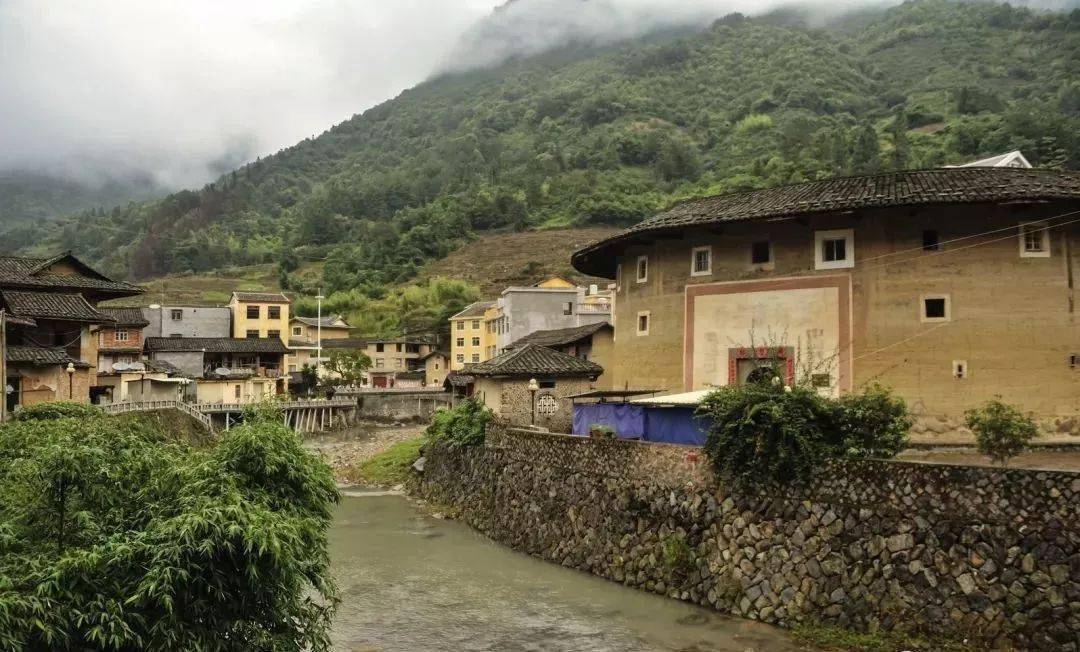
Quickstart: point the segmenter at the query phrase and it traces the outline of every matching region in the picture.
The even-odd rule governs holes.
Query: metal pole
[[[320,376],[321,352],[321,301],[325,298],[321,293],[321,289],[316,297],[317,301],[317,353],[315,370],[316,380],[317,384]]]

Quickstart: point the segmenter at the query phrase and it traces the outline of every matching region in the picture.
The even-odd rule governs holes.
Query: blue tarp
[[[694,418],[695,407],[659,407],[635,405],[627,403],[574,404],[573,435],[587,436],[591,425],[595,424],[609,426],[623,439],[643,439],[647,441],[695,445],[704,445],[709,422]]]
[[[607,426],[612,428],[621,439],[641,439],[644,434],[644,411],[642,407],[624,403],[590,403],[590,404],[574,404],[573,429],[573,435],[587,436],[589,432],[589,427],[594,424]]]

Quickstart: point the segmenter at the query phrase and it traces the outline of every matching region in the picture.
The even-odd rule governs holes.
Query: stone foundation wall
[[[460,507],[463,519],[495,540],[519,550],[634,587],[708,606],[731,614],[786,626],[810,620],[862,630],[905,628],[1038,649],[1080,650],[1080,474],[871,461],[831,463],[806,485],[777,494],[732,492],[714,479],[699,448],[510,431],[492,433],[484,449],[431,450],[416,491],[427,498]]]
[[[398,390],[387,391],[366,391],[355,394],[340,393],[339,397],[355,397],[358,403],[358,418],[389,421],[428,421],[436,410],[453,407],[453,398],[450,393],[419,390],[413,392]]]

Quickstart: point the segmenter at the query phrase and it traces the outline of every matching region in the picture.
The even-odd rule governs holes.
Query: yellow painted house
[[[284,345],[288,343],[290,322],[289,315],[290,299],[281,293],[233,292],[229,306],[232,311],[232,336],[236,338],[279,338]]]
[[[495,301],[481,301],[471,304],[450,318],[451,369],[460,370],[467,364],[482,362],[491,357],[489,353],[494,342],[494,335],[489,327],[488,313],[497,311]]]

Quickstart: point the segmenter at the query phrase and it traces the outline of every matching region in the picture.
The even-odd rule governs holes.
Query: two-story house
[[[348,338],[350,326],[339,314],[320,318],[295,316],[291,318],[289,331],[288,346],[290,353],[287,365],[290,374],[298,373],[307,365],[314,365],[318,352],[320,342],[324,342],[328,340],[343,340]]]
[[[142,308],[126,307],[119,308],[103,307],[98,311],[112,319],[112,323],[102,325],[97,334],[98,346],[98,374],[112,372],[114,363],[127,364],[135,363],[140,360],[143,346],[143,331],[150,323],[143,314]]]
[[[280,339],[268,337],[256,338],[214,337],[148,337],[144,349],[150,363],[165,363],[178,369],[183,375],[196,379],[196,401],[202,403],[247,403],[283,394],[288,390],[284,366],[287,349]]]
[[[15,407],[56,400],[89,401],[99,362],[97,330],[100,326],[113,323],[113,318],[95,308],[99,301],[138,295],[143,289],[128,283],[110,279],[67,252],[50,258],[0,257],[0,302],[4,311],[4,352],[7,408],[12,411]]]
[[[289,338],[289,308],[292,301],[282,293],[233,292],[229,305],[232,312],[232,337],[237,338],[276,338],[286,345]]]

